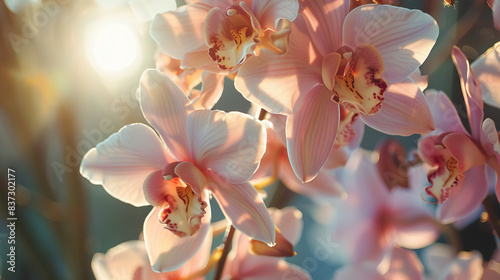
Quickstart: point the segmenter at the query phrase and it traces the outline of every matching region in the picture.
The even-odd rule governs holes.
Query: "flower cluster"
[[[266,188],[278,179],[292,191],[334,208],[336,214],[328,222],[331,236],[346,248],[349,264],[335,274],[334,279],[395,279],[395,274],[422,280],[423,272],[420,262],[412,250],[429,246],[439,237],[440,225],[476,218],[483,202],[491,190],[500,201],[500,137],[492,119],[484,119],[483,101],[500,108],[500,61],[496,45],[471,65],[457,46],[451,54],[460,78],[470,129],[465,129],[453,104],[444,92],[427,89],[427,77],[421,75],[419,68],[426,59],[438,36],[438,25],[431,16],[420,11],[397,7],[398,1],[293,0],[191,0],[176,10],[156,15],[151,24],[151,35],[158,45],[157,69],[145,70],[140,82],[139,99],[143,115],[150,125],[135,123],[126,126],[86,153],[81,165],[80,173],[93,183],[102,185],[110,195],[135,206],[154,206],[144,222],[144,240],[126,243],[94,258],[93,269],[98,279],[202,279],[216,265],[216,278],[239,279],[311,279],[308,272],[285,261],[282,257],[295,255],[293,248],[302,231],[301,212],[293,208],[269,210],[263,200]],[[365,125],[389,135],[422,135],[412,161],[408,161],[405,150],[397,143],[388,142],[373,153],[360,148]],[[253,106],[254,114],[211,110],[223,93],[224,80],[234,82],[234,86]],[[219,232],[211,221],[211,198],[216,200],[228,223],[226,247],[233,243],[231,251],[221,248],[211,251],[212,237]],[[437,204],[436,215],[432,213],[429,201]],[[465,270],[471,261],[456,264]]]

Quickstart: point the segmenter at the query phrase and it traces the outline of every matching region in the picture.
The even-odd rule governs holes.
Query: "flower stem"
[[[224,238],[221,245],[219,247],[223,249],[222,254],[217,265],[215,275],[213,279],[216,280],[220,280],[222,275],[223,270],[227,256],[231,248],[231,245],[235,230],[235,228],[230,224],[228,224]]]

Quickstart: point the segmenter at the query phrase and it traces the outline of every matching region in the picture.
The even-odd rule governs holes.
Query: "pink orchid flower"
[[[380,264],[368,261],[355,265],[346,266],[337,270],[334,275],[333,280],[367,279],[374,280],[404,280],[408,279],[417,280],[421,280],[425,279],[423,270],[425,270],[417,255],[414,251],[405,249],[398,247],[392,249],[390,261],[386,267]]]
[[[330,170],[344,165],[347,161],[347,154],[341,149],[335,149],[332,151],[324,169],[312,180],[306,183],[298,180],[291,167],[287,152],[285,138],[285,128],[286,116],[272,114],[265,122],[267,134],[267,144],[266,151],[261,161],[259,168],[252,178],[252,182],[261,182],[270,178],[275,179],[280,179],[286,187],[295,192],[306,196],[318,202],[330,199],[339,196],[344,192],[342,187],[335,179]],[[357,134],[362,135],[362,132]]]
[[[224,82],[224,76],[205,71],[198,69],[181,69],[181,61],[170,57],[162,52],[158,52],[156,59],[156,67],[176,83],[192,102],[195,109],[212,109],[222,95]],[[195,89],[201,82],[202,86],[201,90]]]
[[[275,239],[274,225],[261,197],[248,181],[255,171],[264,152],[266,139],[265,130],[261,123],[243,113],[205,110],[195,110],[189,100],[176,84],[158,70],[148,70],[142,75],[140,89],[142,110],[145,117],[158,133],[143,124],[128,125],[88,152],[83,159],[80,171],[83,176],[95,184],[102,184],[105,190],[116,198],[136,206],[153,205],[153,209],[146,219],[144,225],[144,234],[150,260],[154,270],[161,272],[175,270],[192,257],[201,246],[210,226],[209,191],[214,195],[225,215],[234,227],[255,239],[272,244]]]
[[[340,200],[336,206],[336,215],[332,226],[334,239],[339,241],[350,252],[352,264],[358,264],[364,261],[371,261],[379,264],[384,257],[388,255],[395,245],[411,249],[421,248],[430,244],[435,241],[439,234],[437,224],[432,217],[431,212],[425,203],[414,198],[419,196],[420,189],[423,184],[421,178],[425,177],[423,168],[417,167],[410,168],[408,172],[409,188],[394,187],[390,189],[383,180],[376,166],[371,160],[372,155],[366,151],[360,149],[354,152],[351,156],[339,179],[347,193],[347,199]]]
[[[438,219],[445,223],[450,223],[471,213],[479,207],[488,193],[489,182],[487,175],[487,166],[491,167],[500,176],[500,150],[499,137],[494,122],[490,119],[483,120],[483,103],[481,89],[477,80],[469,65],[466,57],[456,46],[451,53],[461,79],[462,90],[465,101],[471,134],[465,130],[453,105],[444,92],[427,91],[427,99],[436,124],[436,130],[428,136],[421,139],[418,145],[421,158],[433,168],[428,173],[428,178],[431,185],[425,189],[426,193],[436,199],[438,204]],[[496,187],[497,198],[500,198],[500,180],[497,180]]]
[[[92,269],[97,280],[177,280],[186,279],[186,277],[191,276],[204,269],[209,259],[212,240],[211,231],[206,237],[200,250],[190,260],[175,271],[161,273],[157,273],[152,270],[149,260],[145,242],[142,240],[137,240],[125,242],[107,251],[106,254],[96,253],[93,258],[91,263]],[[205,279],[204,277],[196,277],[188,279],[197,280]]]
[[[198,1],[188,1],[190,5],[183,6],[175,11],[158,14],[152,22],[151,31],[152,38],[157,42],[164,53],[176,59],[182,60],[182,68],[194,68],[206,70],[216,73],[227,73],[234,72],[243,65],[246,59],[254,54],[261,47],[270,49],[279,53],[284,52],[280,48],[286,49],[286,35],[288,31],[287,24],[280,19],[292,21],[296,18],[299,5],[297,0],[202,0]]]
[[[283,258],[257,255],[250,253],[250,238],[242,233],[236,232],[234,236],[232,249],[225,264],[222,279],[267,279],[271,280],[278,279],[295,279],[300,280],[307,279],[311,279],[310,275],[303,269],[287,262]],[[302,233],[303,226],[302,217],[302,213],[293,206],[289,206],[280,210],[271,208],[269,210],[276,226],[280,229],[283,236],[293,244],[297,243]]]
[[[433,18],[419,11],[384,5],[364,5],[349,12],[349,1],[303,0],[301,4],[301,13],[293,23],[288,51],[284,56],[275,57],[262,55],[249,58],[235,79],[235,86],[247,99],[273,113],[288,115],[286,131],[288,153],[294,172],[301,181],[308,182],[316,176],[328,158],[338,132],[342,130],[340,119],[342,105],[348,109],[352,120],[358,116],[368,125],[388,134],[410,135],[414,133],[427,134],[435,128],[423,94],[410,77],[426,58],[438,35],[438,28]]]

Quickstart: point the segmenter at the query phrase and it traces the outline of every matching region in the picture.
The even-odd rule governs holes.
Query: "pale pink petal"
[[[260,262],[256,265],[249,266],[247,265],[242,267],[237,275],[233,275],[236,279],[255,280],[268,280],[285,279],[304,280],[308,280],[312,278],[307,271],[300,267],[289,263],[284,260],[269,261],[267,258],[264,258],[262,262]]]
[[[378,272],[376,263],[365,262],[360,264],[351,266],[346,266],[336,270],[334,276],[333,280],[346,280],[359,279],[382,280],[386,279]]]
[[[91,264],[92,269],[97,280],[122,279],[133,279],[134,274],[138,268],[147,265],[147,252],[143,241],[136,240],[132,241],[128,241],[110,249],[105,254],[97,253],[93,256]]]
[[[270,208],[269,211],[271,215],[272,219],[275,224],[280,230],[283,236],[294,245],[298,243],[302,234],[303,228],[302,213],[298,209],[293,206],[288,206],[281,209]]]
[[[254,173],[258,166],[266,147],[266,136],[265,129],[261,122],[245,114],[237,112],[225,113],[221,111],[197,110],[190,114],[187,121],[189,137],[189,144],[191,148],[192,156],[198,168],[204,171],[209,168],[215,171],[227,181],[233,183],[242,183],[248,181]]]
[[[414,195],[414,193],[401,188],[396,188],[391,191],[391,195],[389,199],[386,203],[391,205],[391,217],[394,228],[394,239],[397,244],[403,247],[413,249],[422,248],[431,244],[436,241],[440,233],[438,225],[428,209],[423,207],[422,206]]]
[[[493,47],[489,49],[471,64],[471,68],[473,72],[476,76],[480,84],[483,96],[483,101],[488,104],[495,107],[500,108],[500,43],[496,43]],[[500,13],[500,3],[498,4],[499,10]],[[500,18],[500,14],[498,15]]]
[[[481,143],[483,147],[488,155],[500,155],[500,148],[499,135],[495,124],[493,120],[489,118],[487,118],[483,123],[482,128],[483,132],[483,136],[481,139]]]
[[[444,267],[445,267],[453,261],[456,254],[455,250],[450,244],[440,243],[436,242],[427,248],[422,251],[422,260],[426,268],[429,272],[429,274],[435,277],[441,272],[442,272]]]
[[[482,280],[493,280],[500,279],[500,250],[497,248],[492,258],[487,264],[485,268],[484,273]]]
[[[174,10],[177,8],[176,1],[148,0],[144,1],[138,0],[130,0],[129,3],[131,9],[136,17],[140,22],[144,22],[152,20],[156,14]]]
[[[482,143],[483,147],[490,156],[488,160],[489,166],[495,171],[496,175],[496,179],[495,192],[499,201],[500,201],[500,140],[499,142],[500,135],[497,131],[495,124],[491,119],[487,118],[483,123],[483,132]]]
[[[273,222],[269,213],[261,197],[252,185],[247,182],[240,184],[230,184],[222,177],[211,169],[206,172],[209,178],[208,188],[211,190],[218,202],[224,214],[235,228],[245,234],[254,239],[270,244],[275,243],[275,230]]]
[[[214,73],[225,74],[229,73],[231,71],[222,70],[218,67],[217,63],[215,63],[209,55],[207,50],[200,51],[196,51],[185,54],[182,59],[181,68],[188,68],[186,69],[194,68]]]
[[[348,157],[346,153],[343,149],[341,149],[334,147],[331,152],[324,166],[325,169],[333,169],[344,166],[347,163]]]
[[[297,15],[299,9],[299,5],[298,0],[254,0],[252,6],[252,10],[259,22],[263,30],[268,29],[276,30],[278,25],[279,19],[286,19],[292,21],[294,21]]]
[[[155,69],[145,70],[141,78],[140,93],[141,108],[145,117],[152,126],[156,129],[171,152],[179,160],[189,160],[188,140],[186,128],[186,122],[187,116],[194,108],[190,103],[190,101],[178,86],[169,78],[158,70]]]
[[[308,29],[312,40],[322,56],[324,56],[332,52],[336,52],[342,45],[342,28],[344,20],[349,11],[349,1],[337,0],[332,1],[328,0],[319,0],[315,1],[305,0],[301,0],[303,6],[302,13],[306,20]]]
[[[185,54],[194,51],[200,51],[206,49],[208,53],[208,48],[205,44],[203,32],[203,28],[206,16],[212,7],[199,3],[182,6],[175,11],[171,11],[161,14],[156,15],[152,22],[150,32],[152,37],[158,44],[163,52],[176,59],[182,59]]]
[[[434,156],[437,151],[436,144],[440,143],[440,136],[430,135],[425,137],[420,138],[419,142],[418,143],[418,151],[419,155],[425,162],[429,162],[434,163],[435,161]]]
[[[341,59],[341,57],[339,53],[329,53],[328,55],[324,56],[322,63],[322,79],[325,86],[330,90],[334,89],[335,77],[336,75],[338,70]]]
[[[192,163],[185,161],[187,162],[182,162],[175,167],[175,172],[186,184],[191,186],[196,193],[200,194],[203,190],[207,183],[207,180],[203,173]]]
[[[326,87],[319,85],[312,89],[307,95],[297,112],[287,118],[286,130],[288,155],[293,169],[297,177],[304,182],[309,182],[318,174],[325,163],[333,147],[337,131],[339,119],[339,105],[330,100],[331,94]]]
[[[473,167],[464,173],[465,177],[464,179],[460,181],[458,185],[454,187],[448,199],[438,206],[438,219],[443,223],[450,223],[460,218],[464,217],[478,207],[480,207],[482,202],[488,193],[488,184],[486,172],[486,165],[479,166]]]
[[[224,76],[204,71],[202,75],[202,86],[200,95],[197,99],[193,100],[193,105],[195,109],[211,109],[219,100],[222,94],[224,86]]]
[[[283,162],[287,159],[280,161],[280,178],[286,187],[299,194],[306,196],[315,201],[320,202],[318,201],[330,200],[333,198],[338,197],[344,193],[342,186],[335,180],[333,176],[329,175],[326,170],[321,171],[314,179],[306,183],[304,183],[298,179],[293,170],[288,162]]]
[[[208,204],[206,213],[202,220],[202,224],[200,229],[194,236],[181,238],[175,235],[161,224],[158,220],[158,215],[161,208],[155,206],[146,219],[144,225],[144,239],[153,271],[160,272],[173,271],[178,269],[193,257],[203,245],[204,242],[211,242],[208,239],[209,235],[211,214],[210,204],[206,198]]]
[[[353,190],[364,202],[359,206],[363,212],[371,214],[378,205],[385,203],[386,199],[389,194],[388,189],[379,172],[375,165],[371,159],[371,153],[362,149],[356,149],[350,157],[345,167],[342,171],[340,181],[343,186],[357,186],[358,189]],[[361,190],[363,191],[358,191],[360,186],[371,186]],[[355,174],[364,174],[364,176],[358,176]]]
[[[153,172],[144,180],[143,189],[144,195],[149,204],[155,206],[160,206],[164,203],[165,199],[165,195],[170,193],[175,192],[177,186],[180,185],[184,187],[186,185],[176,180],[165,180],[162,174],[163,170],[158,170]]]
[[[260,162],[259,167],[252,177],[252,180],[257,180],[267,178],[272,175],[276,172],[277,164],[278,159],[284,155],[286,158],[286,148],[283,143],[279,140],[274,130],[273,131],[272,123],[264,119],[263,123],[266,127],[267,141],[266,150]]]
[[[470,67],[466,56],[462,53],[458,47],[454,46],[452,52],[452,57],[460,77],[461,86],[467,110],[467,113],[472,136],[474,139],[479,140],[481,133],[481,128],[484,115],[483,112],[483,103],[480,85]]]
[[[472,140],[470,137],[460,133],[451,133],[443,138],[442,142],[444,146],[448,149],[459,162],[458,164],[460,169],[462,172],[469,169],[470,167],[480,165],[485,163],[486,159],[483,153],[480,149]]]
[[[493,3],[491,7],[492,8],[494,24],[496,29],[499,30],[500,30],[500,1],[494,0],[496,1],[490,0],[494,2]]]
[[[201,247],[195,255],[194,257],[193,257],[179,269],[176,271],[180,277],[187,278],[189,275],[199,271],[206,267],[207,264],[210,257],[211,250],[212,244],[213,234],[210,229],[206,238]],[[195,280],[201,280],[196,278]],[[204,279],[203,277],[200,279]]]
[[[390,266],[388,272],[384,275],[386,279],[393,280],[421,280],[425,279],[424,268],[417,255],[414,251],[401,248],[394,248],[392,253]]]
[[[291,114],[298,108],[297,104],[301,104],[305,94],[311,90],[315,85],[322,84],[321,65],[321,61],[308,36],[301,31],[298,18],[293,24],[290,36],[289,51],[285,54],[280,56],[274,55],[266,55],[262,52],[260,56],[253,56],[246,60],[239,70],[235,80],[235,87],[245,98],[272,113],[281,114]]]
[[[440,134],[446,132],[453,132],[453,131],[468,135],[468,133],[463,126],[463,125],[453,103],[452,103],[450,99],[444,92],[430,89],[425,92],[426,94],[426,98],[436,126],[436,131],[432,134]]]
[[[354,138],[345,149],[348,154],[350,154],[359,147],[363,139],[365,129],[365,125],[363,121],[359,118],[354,122],[353,126],[353,130],[355,134]]]
[[[119,132],[113,134],[107,139],[92,149],[84,156],[79,172],[93,184],[101,184],[107,192],[116,198],[136,206],[141,206],[148,205],[143,192],[143,182],[149,174],[157,170],[162,170],[168,162],[173,161],[173,157],[164,146],[159,138],[151,128],[142,124],[134,124],[123,127]]]
[[[457,280],[461,280],[482,279],[483,271],[483,259],[481,255],[478,251],[474,251],[468,252],[463,251],[458,253],[457,257],[450,263],[446,267],[442,268],[437,279],[440,280],[446,280],[450,279]]]
[[[385,94],[385,99],[379,112],[374,115],[368,116],[364,116],[360,113],[360,118],[368,125],[375,129],[388,134],[395,135],[408,136],[416,133],[425,135],[431,132],[435,127],[431,112],[423,94],[417,85],[411,79],[407,79],[402,82],[390,85]]]
[[[370,44],[377,48],[384,60],[385,66],[385,72],[383,76],[389,84],[403,80],[413,74],[424,61],[427,57],[436,40],[438,33],[438,27],[434,19],[429,15],[424,13],[419,10],[410,10],[403,8],[385,5],[364,5],[355,9],[348,14],[344,22],[343,29],[343,44],[349,46],[353,49],[362,44]]]
[[[428,76],[426,75],[421,75],[421,72],[419,67],[410,77],[419,87],[422,90],[420,91],[424,91],[428,86]]]

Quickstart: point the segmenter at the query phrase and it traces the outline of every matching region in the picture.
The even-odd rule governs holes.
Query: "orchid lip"
[[[332,91],[332,101],[343,105],[354,113],[360,113],[366,116],[376,114],[381,108],[384,98],[384,94],[388,86],[387,82],[382,78],[385,68],[383,59],[380,53],[374,46],[368,44],[364,44],[358,46],[354,51],[349,47],[345,46],[338,49],[337,53],[341,55],[340,63],[337,72],[333,78],[334,81]]]

